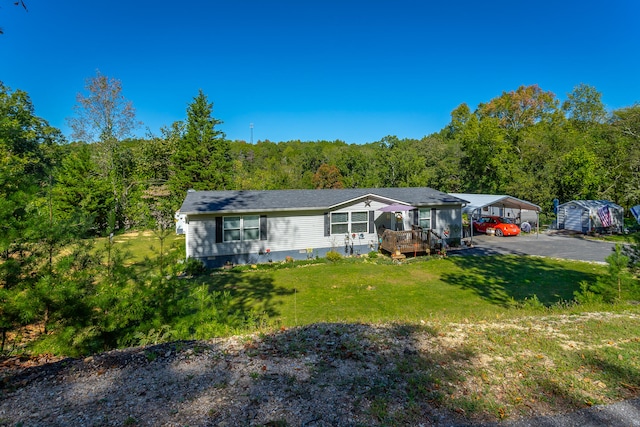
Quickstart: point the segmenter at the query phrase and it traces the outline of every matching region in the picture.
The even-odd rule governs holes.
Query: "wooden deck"
[[[385,230],[381,237],[381,243],[379,247],[393,255],[397,253],[404,254],[411,253],[415,254],[420,253],[430,253],[432,248],[432,232],[429,230],[424,230],[420,228],[415,228],[411,230],[397,231]]]

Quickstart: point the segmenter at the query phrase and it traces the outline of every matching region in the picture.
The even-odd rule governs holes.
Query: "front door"
[[[395,217],[394,213],[390,212],[382,212],[374,222],[377,232],[379,236],[383,234],[385,230],[389,229],[390,230],[395,231]]]

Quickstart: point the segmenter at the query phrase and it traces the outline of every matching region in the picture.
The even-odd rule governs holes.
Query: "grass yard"
[[[628,234],[614,234],[610,235],[590,236],[589,238],[597,240],[609,241],[611,242],[623,244],[624,243],[631,243],[640,239],[640,231],[636,231]]]
[[[142,262],[148,259],[152,259],[157,257],[160,249],[160,242],[157,235],[154,231],[145,230],[143,231],[135,231],[117,235],[112,238],[113,249],[118,251],[123,255],[126,266]],[[172,233],[168,233],[164,243],[165,247],[165,253],[178,247],[183,248],[185,243],[185,236]],[[108,245],[108,238],[95,238],[95,248],[106,253]]]
[[[547,306],[571,300],[581,281],[592,282],[607,270],[605,266],[587,263],[507,256],[488,257],[459,257],[416,259],[404,264],[378,263],[364,259],[343,260],[336,263],[292,265],[286,268],[263,269],[237,268],[229,272],[214,273],[206,279],[212,290],[226,290],[243,299],[243,303],[267,314],[271,320],[288,327],[321,322],[416,322],[432,318],[449,318],[453,320],[492,317],[509,313],[516,306],[534,299]]]
[[[263,355],[266,361],[275,349],[293,360],[312,350],[322,355],[312,369],[325,373],[327,360],[345,360],[357,367],[368,359],[376,368],[340,386],[371,397],[369,410],[382,425],[414,425],[423,421],[419,406],[426,401],[464,415],[470,420],[493,421],[513,417],[565,411],[601,403],[609,403],[640,395],[640,304],[576,304],[572,301],[582,282],[593,283],[607,274],[607,265],[524,256],[460,256],[415,258],[396,265],[386,257],[341,259],[332,263],[325,259],[238,267],[210,271],[191,278],[175,277],[157,281],[158,237],[149,231],[114,237],[112,253],[119,252],[132,273],[122,289],[143,297],[150,290],[157,291],[149,319],[133,325],[142,336],[141,345],[169,340],[209,339],[217,335],[244,334],[248,350],[259,348],[259,340],[268,344]],[[165,254],[179,254],[185,238],[171,235],[165,240]],[[303,390],[314,382],[314,376],[298,383],[293,376],[290,383]],[[116,294],[127,309],[131,299],[128,292]],[[106,239],[99,239],[94,246],[99,252],[108,247]],[[45,339],[38,353],[54,352]],[[252,380],[260,381],[263,375],[258,371]]]
[[[391,410],[399,390],[407,395],[404,399],[431,401],[477,420],[494,421],[524,415],[554,413],[636,397],[640,393],[640,307],[638,305],[577,305],[570,302],[580,288],[580,281],[593,282],[606,272],[606,265],[521,256],[457,257],[415,259],[398,266],[385,261],[350,259],[334,263],[273,265],[273,268],[238,267],[228,272],[216,272],[205,278],[212,289],[232,292],[242,303],[268,315],[271,329],[299,327],[302,332],[308,324],[338,324],[350,331],[348,323],[381,324],[410,336],[409,339],[418,351],[399,355],[395,369],[387,373],[388,386],[378,391],[374,403],[378,403],[376,416],[386,425],[407,425],[419,421],[406,412]],[[310,345],[292,329],[292,347]]]

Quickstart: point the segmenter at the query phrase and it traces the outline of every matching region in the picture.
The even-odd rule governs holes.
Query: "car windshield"
[[[511,218],[504,218],[504,217],[499,219],[501,223],[513,224],[516,222]]]

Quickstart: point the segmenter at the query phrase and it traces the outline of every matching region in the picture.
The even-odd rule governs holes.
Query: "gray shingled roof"
[[[201,214],[219,212],[243,212],[252,211],[259,212],[297,210],[326,210],[344,203],[371,195],[387,199],[391,202],[400,202],[415,206],[433,206],[447,204],[464,204],[466,201],[442,192],[426,187],[406,188],[345,189],[306,190],[220,191],[189,191],[179,212],[186,214]]]

